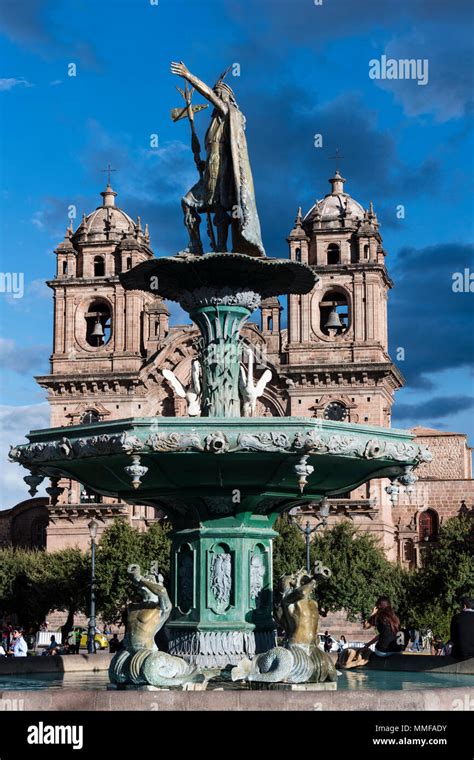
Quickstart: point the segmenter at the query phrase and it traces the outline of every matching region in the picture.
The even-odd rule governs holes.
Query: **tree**
[[[297,526],[291,523],[287,514],[282,514],[277,518],[274,528],[279,534],[274,540],[273,545],[273,567],[274,583],[276,584],[281,575],[293,573],[305,566],[305,543],[302,535]]]
[[[349,620],[361,616],[366,619],[370,614],[377,598],[382,595],[388,595],[396,608],[403,595],[404,572],[396,565],[388,561],[376,537],[366,532],[358,531],[350,522],[344,521],[316,537],[311,546],[312,564],[317,560],[330,570],[331,575],[327,578],[320,577],[317,584],[316,595],[321,608],[326,611],[346,610]]]
[[[170,567],[171,543],[170,535],[171,527],[169,523],[155,522],[146,533],[141,534],[143,543],[144,557],[145,555],[144,565],[149,569],[151,562],[156,562],[160,571],[163,575],[165,579],[165,584],[169,583]]]
[[[147,533],[141,533],[130,525],[123,519],[119,518],[104,531],[97,549],[96,560],[96,588],[97,610],[104,620],[111,622],[124,620],[124,614],[127,603],[134,595],[134,588],[127,572],[129,564],[139,564],[143,573],[149,572],[151,563],[156,562],[160,571],[167,577],[169,576],[170,551],[169,528],[155,523]]]
[[[15,615],[21,624],[27,626],[38,626],[45,618],[50,608],[48,597],[45,587],[48,581],[47,567],[44,552],[27,550],[20,548],[7,547],[0,550],[0,561],[2,570],[0,574],[0,606],[7,615]]]
[[[423,566],[410,575],[407,581],[405,599],[402,608],[405,620],[416,627],[424,629],[431,628],[435,635],[440,635],[445,641],[449,639],[450,622],[452,615],[458,611],[461,596],[474,597],[474,521],[470,515],[461,515],[447,520],[440,530],[437,545],[432,547],[428,545],[424,550]]]
[[[71,627],[74,613],[85,609],[88,578],[87,573],[88,564],[86,556],[78,549],[69,548],[53,553],[19,548],[7,547],[0,551],[0,561],[2,569],[0,576],[0,605],[7,614],[15,615],[24,627],[38,627],[45,619],[51,609],[68,610]]]
[[[77,612],[87,612],[89,603],[90,577],[90,558],[78,548],[68,548],[45,555],[47,576],[45,582],[45,592],[51,609],[67,611],[68,615],[65,623],[62,627],[63,640],[65,640],[74,623],[74,617]]]

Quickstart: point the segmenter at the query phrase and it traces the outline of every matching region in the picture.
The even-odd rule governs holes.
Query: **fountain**
[[[121,498],[124,502],[153,505],[166,513],[172,525],[171,611],[166,623],[170,655],[184,659],[191,669],[182,669],[183,680],[197,668],[236,667],[235,677],[255,680],[267,665],[259,658],[276,645],[273,611],[272,541],[276,534],[272,526],[279,514],[303,503],[317,502],[326,496],[346,492],[374,478],[390,478],[389,494],[395,503],[400,484],[410,491],[416,479],[411,470],[431,456],[412,441],[412,434],[398,430],[305,418],[255,417],[256,401],[270,378],[268,369],[255,381],[251,348],[241,339],[241,327],[264,297],[308,293],[317,279],[309,265],[266,257],[262,244],[243,126],[244,122],[231,89],[221,78],[212,90],[188,72],[184,64],[172,64],[172,72],[183,77],[216,107],[206,137],[207,160],[202,162],[193,122],[192,90],[186,87],[184,109],[192,128],[194,156],[201,178],[182,201],[190,240],[188,249],[174,256],[150,260],[121,275],[122,284],[129,289],[142,289],[179,303],[199,329],[201,334],[189,387],[185,389],[169,371],[164,375],[188,401],[188,416],[127,419],[29,432],[29,443],[11,448],[11,459],[31,470],[27,481],[33,488],[45,477],[53,478],[53,492],[60,477],[76,479],[98,494]],[[207,214],[212,251],[203,253],[199,231],[200,211]],[[329,674],[326,665],[306,662],[307,679],[322,680]],[[313,579],[298,580],[304,597]],[[278,662],[285,679],[294,667]],[[232,252],[227,252],[228,230],[232,230]],[[248,372],[243,368],[243,358],[250,359]],[[307,640],[295,643],[296,647],[310,646]]]

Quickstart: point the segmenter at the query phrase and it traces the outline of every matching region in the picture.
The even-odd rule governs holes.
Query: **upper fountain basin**
[[[274,499],[283,508],[296,498],[299,502],[348,491],[375,477],[399,477],[409,468],[431,458],[430,452],[413,441],[413,435],[406,431],[304,418],[188,418],[157,417],[153,418],[133,418],[116,421],[32,431],[28,436],[30,443],[11,448],[10,458],[35,472],[49,476],[73,478],[100,494],[119,497],[128,502],[155,503],[174,494],[182,498],[214,495],[228,497],[238,488],[243,498]],[[297,466],[313,466],[301,495]],[[138,475],[140,486],[132,486],[133,466],[147,469]]]
[[[244,254],[230,253],[210,253],[200,256],[189,254],[153,259],[143,262],[127,272],[120,274],[121,283],[127,289],[149,291],[173,301],[181,301],[185,291],[190,292],[204,287],[219,290],[226,290],[231,286],[234,291],[253,290],[263,298],[287,294],[303,294],[309,292],[315,285],[317,277],[309,267],[303,264],[285,259],[253,258]]]

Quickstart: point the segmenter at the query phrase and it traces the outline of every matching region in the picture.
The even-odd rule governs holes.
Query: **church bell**
[[[94,337],[103,338],[104,336],[104,330],[102,325],[99,319],[97,319],[94,326],[92,333],[93,338]]]
[[[331,310],[328,317],[326,324],[324,326],[325,329],[341,329],[343,326],[340,320],[339,314],[336,310],[336,306],[334,305]]]

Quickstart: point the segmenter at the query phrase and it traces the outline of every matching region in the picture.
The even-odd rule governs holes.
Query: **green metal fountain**
[[[348,491],[373,478],[390,477],[392,494],[402,485],[410,489],[416,479],[411,470],[430,455],[411,440],[414,436],[404,431],[302,418],[254,417],[257,396],[262,394],[267,375],[254,385],[244,371],[243,360],[250,350],[241,337],[242,324],[267,296],[309,293],[317,279],[310,266],[264,256],[241,115],[230,88],[220,79],[212,90],[187,71],[183,64],[174,64],[173,72],[183,77],[216,106],[206,138],[207,162],[201,162],[199,181],[182,202],[190,238],[189,249],[174,256],[147,261],[120,276],[124,288],[146,290],[179,303],[198,327],[201,335],[188,402],[189,416],[136,418],[30,432],[29,443],[12,448],[10,458],[31,470],[30,479],[71,477],[101,495],[117,497],[128,503],[149,504],[165,512],[172,524],[171,600],[174,607],[167,623],[170,653],[201,667],[223,667],[272,648],[275,641],[275,624],[272,614],[272,541],[276,534],[273,527],[278,514],[299,505]],[[218,241],[210,229],[213,252],[203,254],[199,234],[199,210],[214,218]],[[194,130],[189,89],[185,90],[185,109]],[[232,229],[233,253],[225,252],[228,227]],[[239,214],[231,214],[235,204]]]

